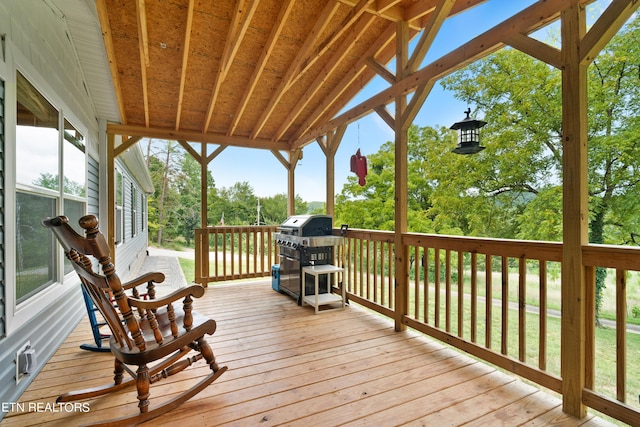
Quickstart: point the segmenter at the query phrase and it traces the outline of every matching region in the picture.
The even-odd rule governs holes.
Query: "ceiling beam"
[[[462,68],[476,60],[497,50],[505,45],[505,41],[514,34],[528,34],[558,19],[561,11],[571,4],[573,0],[558,0],[551,2],[538,2],[477,37],[467,43],[398,82],[333,119],[328,121],[302,136],[292,143],[292,146],[302,146],[314,140],[317,136],[325,134],[340,125],[352,122],[374,110],[377,106],[386,105],[394,101],[396,97],[414,91],[416,87],[432,79],[437,80]]]
[[[562,68],[561,50],[525,35],[521,34],[514,34],[505,40],[508,45],[524,53],[553,66],[558,69]]]
[[[252,94],[259,81],[261,76],[272,53],[277,44],[279,36],[284,28],[288,17],[293,8],[295,0],[285,0],[281,7],[277,18],[272,27],[272,29],[254,69],[252,75],[247,84],[241,101],[240,102],[228,131],[229,136],[233,135],[243,114],[249,103]]]
[[[101,29],[101,31],[107,55],[109,66],[119,110],[121,123],[126,124],[127,120],[124,104],[122,91],[120,83],[115,51],[113,43],[112,33],[106,5],[106,0],[96,0],[96,6]]]
[[[189,0],[184,42],[183,49],[182,68],[181,66],[180,84],[178,96],[177,111],[176,116],[175,129],[179,131],[184,94],[184,90],[186,78],[190,44],[195,0]]]
[[[148,43],[145,6],[144,0],[138,0],[136,3],[137,25],[138,31],[138,42],[140,58],[141,82],[143,99],[145,124],[148,128],[149,125],[149,106],[148,95],[147,72],[147,68],[149,64]]]
[[[594,24],[585,36],[580,45],[580,60],[589,63],[594,60],[598,54],[638,8],[640,4],[637,0],[613,0],[612,2]]]
[[[348,55],[349,51],[359,40],[361,36],[376,18],[371,14],[359,20],[355,26],[349,31],[345,42],[341,43],[335,52],[323,68],[318,74],[318,76],[307,89],[305,93],[300,98],[294,107],[283,121],[280,127],[272,138],[272,140],[280,140],[304,109],[322,87],[329,76],[340,66],[343,59]]]
[[[407,64],[407,73],[414,73],[420,66],[440,29],[445,20],[449,15],[456,1],[457,0],[439,0],[433,13],[429,14],[428,22],[424,29],[422,34]]]
[[[307,36],[303,45],[298,52],[291,65],[287,70],[278,87],[272,96],[267,106],[264,110],[257,122],[251,134],[252,138],[257,138],[271,114],[286,91],[289,87],[289,83],[295,77],[295,73],[307,57],[313,47],[322,34],[334,15],[338,9],[339,4],[334,0],[330,0],[323,9],[314,26]]]
[[[340,108],[359,91],[364,87],[358,82],[367,82],[371,79],[363,77],[368,70],[372,79],[374,74],[368,67],[369,58],[378,56],[379,52],[388,47],[395,38],[395,27],[394,23],[389,23],[383,33],[361,58],[351,70],[335,87],[326,98],[327,102],[322,103],[310,114],[308,119],[300,126],[293,138],[296,143],[291,146],[296,146],[301,143],[300,137],[319,123],[335,105],[340,105]],[[352,87],[351,91],[347,90]],[[337,102],[343,100],[345,102]],[[306,140],[305,143],[311,140]]]
[[[290,145],[286,142],[281,141],[277,142],[265,139],[254,139],[243,137],[209,133],[205,134],[199,132],[187,131],[177,131],[173,129],[151,128],[137,126],[121,125],[111,123],[107,125],[107,133],[111,134],[136,136],[170,140],[184,140],[192,142],[197,142],[260,149],[277,150],[290,151]]]
[[[249,24],[259,4],[259,0],[250,0],[250,6],[247,11],[245,8],[246,1],[236,1],[236,7],[231,22],[222,56],[222,59],[215,79],[203,129],[203,133],[207,134],[215,106],[222,84],[226,78],[227,73],[233,61],[246,32]]]

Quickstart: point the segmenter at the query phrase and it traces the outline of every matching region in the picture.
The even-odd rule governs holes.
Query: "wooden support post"
[[[582,401],[582,390],[585,385],[585,324],[587,319],[585,303],[586,299],[586,273],[582,257],[582,246],[588,244],[588,192],[587,131],[587,66],[580,61],[579,47],[586,30],[584,7],[576,1],[562,13],[561,31],[562,43],[563,157],[563,243],[562,288],[561,352],[562,356],[561,365],[563,404],[563,410],[573,416],[580,418],[586,417],[586,408]]]
[[[406,330],[406,325],[402,323],[404,317],[407,313],[409,302],[409,294],[408,290],[409,280],[409,254],[408,247],[402,243],[402,235],[408,231],[408,127],[411,121],[403,122],[398,119],[403,117],[407,106],[407,95],[399,95],[395,101],[395,225],[395,235],[394,239],[395,253],[395,331],[401,331]],[[408,21],[399,21],[396,27],[396,77],[399,81],[405,77],[405,68],[408,61],[408,50],[409,32]]]
[[[204,141],[201,144],[201,153],[199,159],[195,159],[199,161],[201,168],[201,183],[200,187],[201,193],[201,228],[205,229],[208,225],[208,201],[207,196],[208,184],[207,180],[208,176],[208,169],[207,152],[207,145]]]
[[[318,139],[318,143],[326,157],[326,215],[335,216],[335,155],[344,135],[347,124],[342,124],[334,131],[329,133],[326,137],[326,139]]]
[[[298,149],[289,152],[289,160],[287,169],[288,171],[288,215],[290,216],[295,214],[295,168],[298,162],[302,157],[302,149]]]
[[[107,207],[108,205],[107,216],[108,244],[111,255],[112,263],[116,263],[115,240],[115,188],[116,184],[115,179],[115,135],[108,132],[107,137]]]

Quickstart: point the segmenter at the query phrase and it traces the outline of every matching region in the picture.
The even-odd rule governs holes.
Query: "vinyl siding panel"
[[[4,209],[0,209],[0,260],[3,260],[0,263],[0,341],[6,334],[6,325],[5,274],[4,266],[5,264],[5,232]],[[4,81],[0,80],[0,207],[4,207],[5,191],[4,177],[5,171],[4,163],[5,155],[4,121],[5,97],[5,88]]]
[[[87,213],[99,216],[99,163],[90,156],[88,156],[87,169]]]
[[[16,351],[28,341],[36,351],[37,359],[37,372],[41,369],[64,341],[68,335],[83,317],[85,312],[80,289],[79,280],[78,285],[69,290],[43,309],[36,319],[20,328],[1,341],[0,349],[0,402],[18,402],[20,396],[36,375],[25,377],[16,386],[16,365],[15,361]],[[5,416],[4,412],[0,416]]]
[[[148,238],[146,227],[142,231],[140,218],[136,222],[136,233],[132,238],[132,227],[133,223],[131,215],[132,209],[132,203],[137,202],[132,199],[131,185],[135,186],[138,195],[143,194],[142,190],[135,180],[132,174],[124,164],[118,161],[117,167],[123,173],[123,192],[124,234],[123,243],[116,247],[116,266],[117,272],[123,280],[128,280],[137,274],[140,265],[144,259],[148,245]],[[140,207],[137,203],[137,215],[139,215]]]

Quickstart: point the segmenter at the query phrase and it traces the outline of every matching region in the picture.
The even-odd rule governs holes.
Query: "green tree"
[[[544,238],[550,240],[561,240],[561,160],[562,152],[561,133],[561,72],[514,50],[506,49],[479,61],[443,80],[443,87],[454,92],[458,98],[479,106],[489,124],[484,132],[487,150],[469,162],[476,163],[483,173],[470,181],[486,197],[509,193],[535,195],[530,203],[524,203],[517,235],[523,238]],[[588,135],[590,215],[589,219],[590,243],[618,243],[633,242],[638,230],[635,215],[628,215],[638,208],[636,193],[640,176],[640,157],[638,150],[640,122],[637,118],[640,101],[639,79],[640,57],[640,21],[636,18],[615,37],[589,68],[589,122]],[[604,269],[597,272],[597,308],[599,312],[604,277]]]

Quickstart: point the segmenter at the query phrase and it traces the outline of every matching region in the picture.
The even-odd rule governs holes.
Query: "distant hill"
[[[307,202],[308,210],[307,209],[307,214],[311,214],[324,213],[325,211],[325,202],[319,201],[314,201],[310,202]]]

